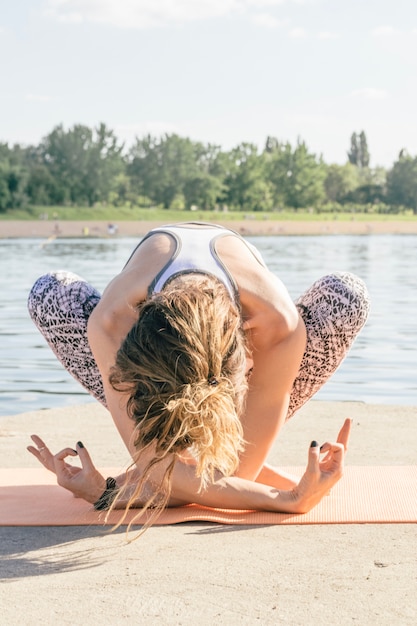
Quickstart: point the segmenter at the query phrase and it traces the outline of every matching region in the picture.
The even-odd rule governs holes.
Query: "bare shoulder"
[[[216,242],[216,250],[220,258],[234,278],[238,286],[250,290],[255,290],[261,285],[263,289],[269,288],[274,289],[275,278],[270,271],[257,257],[247,242],[234,235],[220,237]]]
[[[137,306],[148,297],[148,288],[156,274],[162,269],[173,253],[174,245],[170,237],[158,234],[149,238],[135,250],[128,262],[121,272],[113,278],[104,291],[101,299],[91,316],[88,325],[88,333],[90,342],[98,352],[104,344],[108,352],[111,343],[113,351],[119,347],[121,342],[132,327],[138,316]]]
[[[269,341],[271,332],[275,332],[280,336],[296,327],[298,323],[298,314],[294,304],[283,282],[258,260],[246,243],[236,236],[228,236],[220,239],[217,243],[216,248],[220,258],[234,278],[238,288],[246,329],[260,328],[268,334]]]
[[[122,312],[128,313],[130,309],[134,309],[138,304],[147,298],[149,286],[156,275],[165,265],[171,257],[175,249],[175,242],[166,234],[156,234],[138,246],[121,272],[113,278],[104,291],[98,310],[103,315],[117,315]]]

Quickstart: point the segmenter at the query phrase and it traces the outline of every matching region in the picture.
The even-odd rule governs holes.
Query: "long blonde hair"
[[[139,317],[120,347],[109,380],[116,390],[130,392],[126,410],[136,425],[135,445],[140,459],[141,452],[153,446],[155,453],[153,460],[149,462],[128,504],[128,509],[138,497],[143,497],[144,488],[152,467],[164,460],[170,459],[160,486],[146,501],[144,508],[155,507],[161,509],[167,504],[170,493],[170,479],[177,457],[186,450],[190,450],[195,458],[197,475],[201,480],[201,489],[214,480],[215,472],[230,476],[236,470],[244,443],[240,417],[243,409],[247,386],[245,374],[245,364],[247,353],[239,308],[232,301],[224,285],[211,276],[193,275],[192,279],[175,280],[158,293],[139,305]]]

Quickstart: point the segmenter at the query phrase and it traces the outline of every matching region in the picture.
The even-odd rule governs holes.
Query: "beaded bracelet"
[[[105,510],[109,509],[117,493],[117,487],[116,480],[109,476],[106,480],[106,489],[97,501],[93,505],[95,510]]]

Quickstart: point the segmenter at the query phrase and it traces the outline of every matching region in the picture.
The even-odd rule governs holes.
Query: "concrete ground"
[[[283,624],[293,626],[326,623],[330,625],[391,626],[414,625],[417,621],[417,595],[416,526],[412,524],[367,524],[308,526],[227,526],[205,523],[188,523],[174,526],[153,527],[137,540],[128,543],[124,530],[110,533],[98,527],[0,527],[0,623],[6,625],[69,624],[104,625],[163,624],[187,625]],[[333,439],[345,417],[353,417],[354,423],[347,463],[354,465],[408,465],[416,463],[417,439],[417,407],[407,407],[311,401],[283,430],[270,458],[271,463],[286,465],[304,465],[310,440]],[[36,467],[36,461],[26,450],[31,433],[39,434],[55,449],[83,440],[97,465],[112,466],[125,463],[127,458],[107,412],[96,403],[77,407],[35,412],[0,419],[0,454],[3,467]]]

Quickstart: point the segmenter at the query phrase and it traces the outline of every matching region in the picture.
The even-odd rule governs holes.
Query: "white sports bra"
[[[168,282],[178,276],[183,274],[196,272],[215,276],[225,285],[234,301],[239,302],[238,289],[235,281],[217,254],[215,246],[217,240],[222,237],[232,235],[242,240],[261,264],[265,265],[257,249],[247,242],[237,233],[219,225],[193,222],[162,226],[151,230],[142,240],[136,249],[147,239],[153,235],[159,233],[167,234],[175,240],[176,248],[172,256],[152,281],[148,289],[148,294],[160,292]]]

